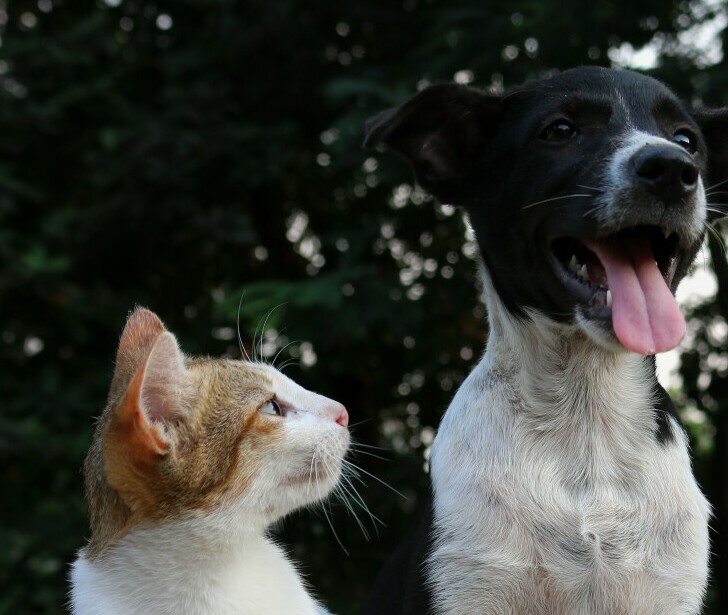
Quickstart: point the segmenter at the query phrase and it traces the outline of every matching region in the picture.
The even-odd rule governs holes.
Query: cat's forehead
[[[201,387],[209,393],[216,392],[215,399],[229,398],[235,400],[246,400],[246,405],[260,403],[267,399],[274,398],[292,408],[304,409],[310,411],[321,407],[331,401],[301,386],[269,364],[241,360],[209,358],[190,358],[187,366],[195,376]],[[211,408],[215,405],[206,404]]]
[[[187,366],[190,370],[206,377],[215,376],[230,377],[246,381],[250,384],[269,387],[273,385],[276,374],[281,375],[273,368],[264,364],[237,359],[201,357],[188,358]]]

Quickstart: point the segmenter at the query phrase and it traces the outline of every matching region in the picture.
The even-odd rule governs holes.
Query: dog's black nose
[[[680,197],[689,195],[696,190],[699,176],[699,170],[688,152],[678,147],[666,145],[646,145],[633,156],[632,167],[637,180],[655,194],[669,203],[671,197]]]

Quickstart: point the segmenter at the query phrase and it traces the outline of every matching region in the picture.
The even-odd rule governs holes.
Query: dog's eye
[[[673,136],[672,140],[679,145],[689,152],[694,153],[697,149],[696,142],[696,138],[694,134],[690,131],[686,129],[681,129],[676,132]]]
[[[282,411],[280,406],[275,399],[271,399],[266,402],[259,408],[259,412],[266,414],[273,415],[282,416]]]
[[[551,142],[562,142],[570,139],[577,134],[577,130],[571,123],[566,120],[561,119],[552,123],[541,132],[540,137],[543,140]]]

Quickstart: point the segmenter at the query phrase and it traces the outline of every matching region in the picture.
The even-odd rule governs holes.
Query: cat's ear
[[[115,368],[110,388],[110,399],[118,399],[124,392],[141,363],[146,360],[152,347],[158,338],[166,329],[158,316],[148,309],[141,307],[137,307],[130,313],[120,339],[115,362]]]
[[[158,337],[146,361],[140,369],[140,378],[135,378],[128,392],[134,402],[135,407],[133,419],[139,430],[139,436],[144,439],[140,443],[151,451],[160,454],[165,452],[169,445],[170,427],[179,424],[184,418],[184,393],[186,389],[188,375],[184,362],[184,356],[173,334],[166,331]]]
[[[384,144],[408,158],[413,165],[417,181],[427,190],[444,202],[457,202],[460,196],[458,192],[462,177],[466,175],[493,133],[502,109],[502,97],[457,84],[441,84],[428,87],[397,108],[386,110],[370,119],[366,124],[365,148]]]
[[[114,411],[113,429],[129,455],[137,461],[152,460],[167,452],[171,442],[173,428],[184,421],[185,413],[185,394],[188,389],[189,374],[185,366],[184,356],[173,334],[165,330],[158,318],[150,312],[138,314],[136,310],[122,335],[119,352],[119,360],[141,359]]]

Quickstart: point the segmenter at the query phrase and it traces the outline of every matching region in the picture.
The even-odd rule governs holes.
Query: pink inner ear
[[[183,355],[174,336],[168,332],[164,332],[156,341],[147,359],[139,398],[139,402],[143,412],[150,421],[164,423],[176,420],[181,412],[182,393],[184,389],[187,376]]]

